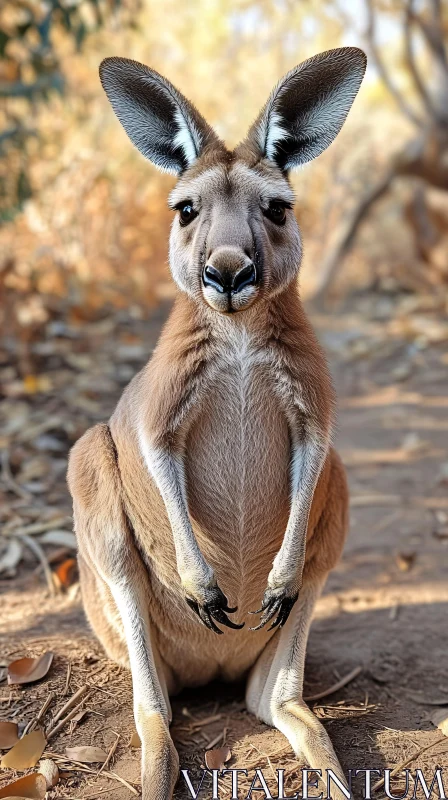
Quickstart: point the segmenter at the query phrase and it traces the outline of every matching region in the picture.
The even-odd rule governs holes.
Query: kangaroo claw
[[[215,621],[231,629],[239,629],[243,628],[245,623],[238,624],[229,619],[227,614],[237,612],[237,607],[232,608],[228,606],[228,601],[218,585],[206,590],[209,597],[203,602],[200,602],[196,599],[186,597],[186,601],[191,609],[195,612],[204,625],[218,635],[222,635],[223,631],[215,624]]]
[[[263,613],[260,622],[257,626],[249,628],[253,631],[259,630],[276,617],[268,630],[274,629],[278,627],[283,627],[289,616],[290,612],[298,597],[298,592],[293,596],[288,595],[286,588],[276,589],[272,589],[268,588],[265,593],[261,608],[257,611],[249,613]]]

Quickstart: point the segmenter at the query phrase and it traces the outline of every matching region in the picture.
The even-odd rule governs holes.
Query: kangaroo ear
[[[105,59],[100,66],[100,76],[101,82],[114,111],[132,142],[143,155],[164,171],[179,174],[192,165],[207,145],[219,142],[217,136],[192,104],[167,80],[155,71],[142,64],[129,59],[112,57]]]
[[[327,148],[339,132],[359,89],[366,67],[366,57],[363,51],[354,47],[345,47],[324,52],[305,61],[289,72],[275,87],[257,119],[250,129],[245,143],[256,156],[273,160],[284,172],[316,157]]]

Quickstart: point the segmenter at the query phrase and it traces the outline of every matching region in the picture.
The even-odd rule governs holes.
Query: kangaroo
[[[201,686],[216,678],[232,681],[247,675],[247,710],[285,735],[298,757],[317,769],[332,771],[343,788],[345,779],[327,732],[302,699],[305,651],[313,608],[327,576],[340,556],[346,534],[348,496],[344,469],[331,443],[334,395],[325,358],[301,304],[297,280],[302,250],[288,171],[318,156],[338,134],[360,86],[366,66],[365,54],[357,48],[345,47],[318,54],[291,70],[276,86],[245,139],[231,153],[189,101],[168,80],[146,66],[125,58],[107,58],[100,66],[101,82],[116,114],[132,142],[148,160],[179,178],[168,201],[175,214],[170,236],[170,267],[179,292],[151,360],[128,386],[109,422],[90,428],[71,450],[68,479],[73,501],[83,599],[87,618],[109,656],[132,671],[135,723],[142,742],[142,795],[145,800],[171,800],[180,764],[169,731],[171,713],[169,697],[183,687]],[[260,614],[257,624],[244,626],[248,613]]]

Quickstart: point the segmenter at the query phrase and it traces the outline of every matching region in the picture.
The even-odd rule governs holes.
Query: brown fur
[[[366,57],[356,48],[344,48],[319,55],[292,70],[274,90],[244,143],[230,154],[201,116],[167,80],[145,66],[125,59],[107,59],[101,67],[101,80],[115,111],[135,145],[156,164],[180,174],[169,203],[179,211],[170,235],[170,265],[180,292],[151,360],[128,386],[109,422],[92,428],[73,447],[67,478],[73,498],[83,596],[87,617],[110,657],[132,668],[136,725],[142,741],[143,800],[171,800],[179,762],[169,734],[170,694],[186,686],[200,686],[215,678],[235,680],[247,675],[247,709],[285,733],[298,755],[318,769],[333,770],[340,781],[345,780],[325,729],[302,700],[306,641],[314,604],[327,576],[341,554],[347,528],[347,487],[342,463],[331,445],[334,396],[326,361],[301,304],[296,280],[302,252],[300,235],[292,209],[293,195],[286,170],[319,154],[337,134],[360,84]],[[242,623],[262,602],[262,617],[257,629],[235,629],[235,605]]]
[[[131,574],[143,573],[153,652],[166,697],[184,686],[202,685],[217,677],[233,681],[246,675],[274,634],[265,628],[258,632],[229,630],[222,638],[205,629],[184,603],[184,592],[177,571],[171,529],[160,494],[149,476],[138,447],[135,423],[142,418],[155,442],[174,443],[170,422],[178,416],[191,374],[199,380],[207,368],[208,359],[216,357],[221,343],[206,319],[189,300],[180,295],[151,361],[127,388],[109,425],[98,425],[83,436],[72,450],[68,480],[74,501],[84,605],[90,623],[109,656],[123,664],[129,664],[121,620],[110,592],[97,567],[112,574],[123,557],[132,561]],[[225,392],[228,372],[207,396],[202,407],[194,410],[195,421],[187,437],[187,473],[189,506],[197,541],[206,559],[216,570],[217,578],[232,603],[238,603],[240,619],[258,605],[274,557],[280,547],[288,516],[288,430],[275,398],[267,390],[262,370],[254,379],[262,394],[262,406],[254,397],[256,456],[246,477],[249,526],[238,539],[238,510],[230,505],[241,467],[235,447],[223,445],[233,434],[225,426],[235,413],[231,394]],[[260,345],[270,345],[288,371],[300,374],[311,415],[317,425],[331,414],[332,394],[324,360],[294,289],[289,291],[252,317]],[[335,451],[331,448],[314,493],[308,528],[303,584],[321,584],[340,556],[347,529],[347,489],[343,467]],[[222,498],[216,498],[209,475],[221,486]]]
[[[144,500],[145,516],[153,521],[160,548],[163,538],[167,539],[159,571],[160,579],[149,573],[148,578],[151,588],[148,601],[151,620],[154,625],[154,640],[165,657],[164,670],[173,690],[186,686],[203,685],[214,678],[235,679],[243,677],[272,635],[264,630],[255,635],[247,629],[226,632],[226,638],[218,640],[194,618],[193,614],[184,608],[180,611],[178,601],[182,599],[175,568],[174,552],[170,540],[169,523],[154,490],[147,484],[148,495]],[[69,484],[80,518],[96,517],[100,507],[107,522],[116,511],[116,499],[120,496],[127,514],[136,521],[140,515],[135,508],[136,497],[142,489],[133,458],[125,450],[118,464],[111,462],[111,442],[108,426],[100,424],[85,433],[72,450],[69,471]],[[340,559],[347,530],[348,493],[344,469],[336,451],[331,448],[314,495],[307,535],[307,552],[303,582],[323,580]],[[90,546],[86,548],[83,540],[88,531],[78,527],[79,559],[84,605],[90,624],[111,658],[128,666],[127,650],[118,613],[108,588],[91,565]],[[277,533],[258,556],[252,583],[246,588],[248,600],[240,610],[251,610],[260,598],[260,587],[264,587],[273,557],[279,548],[287,516],[285,507],[281,514]],[[230,564],[234,556],[233,545],[218,526],[219,539],[209,550]],[[141,539],[147,561],[157,547],[156,541],[145,547],[150,531],[142,531],[138,522],[133,534]],[[120,494],[114,497],[98,479],[101,474],[114,478],[113,485]],[[97,545],[107,552],[108,538],[100,538]],[[125,484],[136,487],[130,498],[126,498]],[[101,526],[94,524],[95,537],[102,533]],[[179,630],[179,612],[183,618],[183,628]],[[174,584],[169,593],[166,588],[171,579]],[[182,653],[182,668],[178,667],[180,649]],[[95,465],[92,471],[92,455]],[[221,583],[227,588],[227,581]]]

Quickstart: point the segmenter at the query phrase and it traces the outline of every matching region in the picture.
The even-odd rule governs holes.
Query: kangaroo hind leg
[[[70,458],[68,480],[74,503],[75,528],[78,540],[81,559],[81,577],[88,615],[110,653],[115,656],[122,654],[125,644],[132,676],[135,722],[142,744],[142,788],[144,800],[171,800],[178,773],[178,756],[169,733],[170,710],[165,677],[152,643],[148,605],[150,586],[146,569],[137,550],[123,510],[121,481],[117,464],[117,456],[108,426],[99,424],[86,433],[73,448]],[[102,597],[107,599],[107,606],[92,607]]]
[[[344,470],[336,453],[331,451],[330,459],[321,483],[321,491],[325,499],[316,521],[312,510],[311,521],[314,526],[307,547],[306,560],[302,587],[297,600],[286,623],[271,639],[253,667],[249,677],[246,696],[247,708],[265,722],[277,728],[286,736],[297,756],[303,758],[309,767],[322,771],[322,778],[326,784],[329,769],[334,773],[336,783],[332,787],[333,800],[345,800],[346,794],[337,786],[337,779],[342,786],[346,785],[344,775],[326,730],[303,699],[304,666],[308,634],[314,607],[330,569],[335,565],[341,553],[347,529],[347,511],[348,497]]]
[[[326,784],[329,769],[345,785],[344,775],[330,739],[322,724],[303,700],[303,680],[306,644],[313,608],[321,588],[321,584],[304,582],[299,597],[284,627],[278,631],[270,641],[250,673],[246,695],[247,709],[264,722],[275,727],[285,735],[297,756],[303,760],[307,766],[321,771],[322,778]],[[333,800],[343,800],[344,794],[337,789],[332,794]]]

